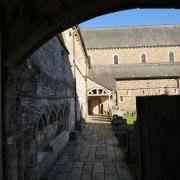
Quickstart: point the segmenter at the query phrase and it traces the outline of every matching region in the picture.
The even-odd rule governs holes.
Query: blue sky
[[[180,24],[180,10],[170,9],[132,9],[134,10],[129,10],[121,11],[100,16],[85,22],[81,24],[80,25],[81,28],[86,28],[105,27],[109,27],[128,26],[132,26],[147,25],[151,25],[170,24]]]

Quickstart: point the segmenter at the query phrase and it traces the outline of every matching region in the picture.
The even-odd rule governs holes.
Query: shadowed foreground
[[[114,135],[110,122],[103,122],[103,118],[99,121],[88,119],[86,126],[77,141],[73,141],[69,143],[69,144],[62,155],[57,161],[55,166],[50,173],[47,178],[47,180],[81,180],[79,179],[86,180],[128,180],[132,180],[132,177],[129,172],[127,166],[124,161],[123,155],[118,145],[118,141]]]

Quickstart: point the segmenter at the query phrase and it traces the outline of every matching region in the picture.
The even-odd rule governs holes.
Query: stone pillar
[[[2,33],[1,28],[3,26],[0,26],[0,176],[0,180],[3,179],[2,172],[3,174],[2,167],[3,163],[2,162],[2,117],[1,110],[2,106],[1,105],[2,105],[1,98],[1,65],[2,55],[1,48],[2,50],[1,43],[2,43],[1,34]]]

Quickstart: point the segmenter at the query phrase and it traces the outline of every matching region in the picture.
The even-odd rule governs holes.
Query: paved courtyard
[[[85,128],[81,134],[77,141],[73,141],[69,143],[69,144],[62,155],[57,161],[55,166],[50,173],[47,178],[47,180],[107,180],[132,180],[132,177],[129,172],[127,166],[124,161],[122,152],[118,146],[118,142],[114,134],[110,123],[101,121],[95,122],[91,121],[87,123]]]

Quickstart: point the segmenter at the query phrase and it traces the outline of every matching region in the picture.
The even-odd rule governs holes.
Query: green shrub
[[[129,125],[133,125],[136,120],[136,115],[125,115],[124,118],[125,119],[127,120],[127,124]]]

